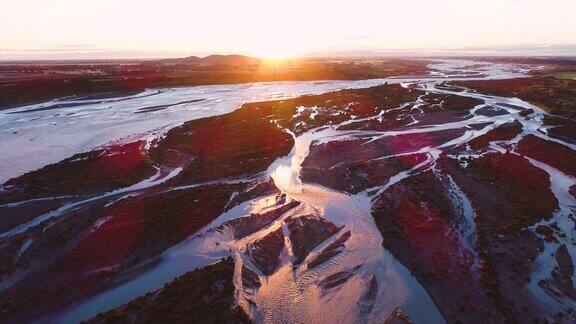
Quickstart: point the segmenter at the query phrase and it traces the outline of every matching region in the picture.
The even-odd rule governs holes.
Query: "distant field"
[[[576,79],[576,71],[571,71],[573,72],[559,72],[554,74],[556,77],[566,79]]]

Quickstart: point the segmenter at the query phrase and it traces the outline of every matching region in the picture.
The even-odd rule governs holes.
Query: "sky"
[[[0,59],[111,58],[143,58],[236,53],[264,57],[283,57],[348,53],[396,53],[456,51],[522,51],[538,54],[540,48],[553,53],[560,47],[562,54],[576,55],[576,0],[410,0],[406,1],[364,0],[345,1],[303,0],[278,1],[270,0],[205,0],[165,0],[159,1],[125,0],[0,0]]]

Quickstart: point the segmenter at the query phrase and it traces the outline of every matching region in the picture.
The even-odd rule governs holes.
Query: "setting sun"
[[[262,43],[257,41],[251,44],[251,49],[248,54],[265,59],[270,60],[288,59],[300,55],[297,45],[284,42],[280,39],[274,39],[274,36],[271,36],[268,42]]]
[[[285,48],[277,47],[271,47],[269,48],[255,49],[248,54],[267,60],[279,60],[286,59],[294,57],[298,55],[298,53],[289,49]]]
[[[311,42],[298,36],[304,33],[302,26],[294,26],[289,28],[284,26],[275,26],[271,24],[269,28],[264,28],[254,33],[245,36],[242,46],[245,50],[247,54],[265,59],[284,59],[296,57],[304,54],[304,52],[313,48]]]

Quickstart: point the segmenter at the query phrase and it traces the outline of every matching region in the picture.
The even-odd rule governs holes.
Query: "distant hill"
[[[256,64],[260,63],[261,59],[246,56],[242,55],[211,55],[204,57],[193,56],[182,58],[161,60],[162,63],[183,63],[192,64],[215,65],[237,65]]]

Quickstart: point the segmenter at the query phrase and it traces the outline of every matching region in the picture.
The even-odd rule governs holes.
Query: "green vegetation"
[[[573,72],[559,72],[554,74],[555,77],[558,78],[563,79],[567,79],[576,80],[576,71],[571,71]]]

